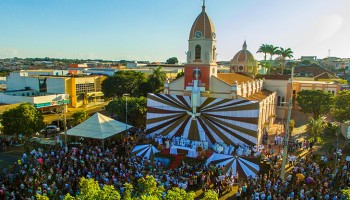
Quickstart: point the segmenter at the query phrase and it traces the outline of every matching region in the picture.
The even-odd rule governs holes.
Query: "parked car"
[[[48,134],[52,133],[56,133],[60,131],[60,128],[54,125],[50,125],[40,131],[42,133],[50,133]]]

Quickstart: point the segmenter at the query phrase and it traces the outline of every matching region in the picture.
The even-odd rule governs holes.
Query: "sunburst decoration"
[[[227,144],[243,144],[254,145],[257,143],[259,108],[259,103],[255,101],[236,99],[225,99],[205,97],[201,97],[201,105],[196,108],[196,113],[192,114],[193,110],[191,106],[191,97],[187,96],[160,94],[149,94],[147,105],[147,119],[146,126],[147,134],[152,136],[158,134],[165,136],[171,139],[174,137],[180,136],[197,141],[208,141],[210,145],[220,142]]]

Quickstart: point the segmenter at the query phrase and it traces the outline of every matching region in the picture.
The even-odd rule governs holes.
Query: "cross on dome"
[[[202,11],[204,12],[205,10],[205,0],[201,0],[203,1]]]

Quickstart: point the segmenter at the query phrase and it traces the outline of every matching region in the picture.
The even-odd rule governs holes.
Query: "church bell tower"
[[[210,86],[210,81],[212,76],[217,76],[216,51],[216,35],[214,26],[210,18],[207,14],[205,10],[205,1],[203,1],[202,11],[195,20],[193,24],[189,35],[187,57],[187,63],[185,66],[185,90],[192,90],[194,79],[196,81],[195,74],[199,74],[198,81],[198,86],[200,87],[201,91],[205,90],[209,90]]]

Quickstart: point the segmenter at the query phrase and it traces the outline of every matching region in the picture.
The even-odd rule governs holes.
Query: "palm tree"
[[[312,116],[309,120],[309,123],[307,125],[307,131],[313,136],[315,141],[317,141],[317,136],[319,136],[324,130],[327,126],[327,123],[325,122],[323,117],[319,117],[316,119],[315,120]]]
[[[164,82],[166,79],[166,73],[163,71],[161,66],[159,66],[155,69],[152,69],[153,71],[151,75],[148,78],[152,87],[155,92],[159,92],[160,89],[164,86]]]
[[[270,67],[271,69],[272,61],[272,57],[275,55],[277,55],[277,51],[279,47],[272,45],[268,45],[267,48],[267,53],[270,54]]]
[[[264,65],[265,69],[267,67],[266,58],[269,49],[269,45],[267,44],[262,44],[259,48],[257,52],[258,53],[264,53]],[[268,74],[270,70],[269,69],[268,67]]]
[[[285,49],[281,47],[277,50],[277,54],[281,56],[282,60],[282,74],[283,76],[284,68],[284,64],[285,58],[291,58],[293,57],[292,53],[293,55],[293,51],[289,48]]]

